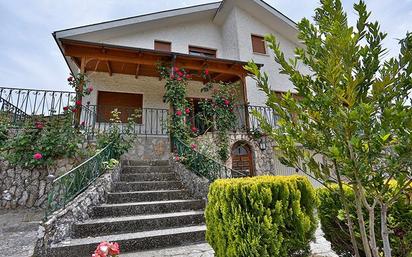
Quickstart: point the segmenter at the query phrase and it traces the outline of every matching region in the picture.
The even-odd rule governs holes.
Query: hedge
[[[206,222],[207,226],[206,239],[213,248],[217,257],[287,256],[308,256],[310,249],[309,243],[314,236],[317,223],[314,213],[316,206],[316,193],[308,179],[302,176],[258,176],[260,177],[233,179],[220,179],[211,184],[208,196],[208,204],[206,210]]]
[[[318,216],[320,220],[323,232],[325,233],[325,238],[331,242],[332,248],[339,256],[348,257],[352,257],[352,247],[345,218],[345,214],[338,193],[338,185],[331,185],[332,192],[325,188],[317,189],[317,195],[320,203],[318,209]],[[389,209],[388,217],[389,227],[393,232],[390,236],[392,251],[392,256],[401,257],[412,257],[412,209],[412,194],[405,196]],[[375,215],[376,225],[375,223],[378,245],[382,250],[382,242],[380,236],[380,212],[379,205],[377,205]],[[346,197],[352,202],[354,202],[354,191],[349,187],[345,185],[344,189]],[[359,233],[358,225],[356,220],[354,220],[356,235],[358,235],[357,240],[360,250],[361,250],[362,242]],[[356,217],[356,211],[354,206],[351,206],[350,211],[352,217]],[[365,210],[365,221],[368,217]],[[361,256],[364,255],[361,251]]]

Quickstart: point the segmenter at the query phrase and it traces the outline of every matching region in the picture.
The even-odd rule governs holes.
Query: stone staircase
[[[84,256],[90,256],[100,242],[105,241],[118,242],[121,247],[121,252],[137,252],[157,248],[162,248],[204,242],[206,228],[204,224],[204,213],[205,201],[191,198],[189,194],[183,187],[169,167],[168,161],[156,161],[152,162],[136,161],[124,161],[120,181],[114,184],[113,191],[108,193],[107,202],[92,209],[92,219],[74,225],[72,238],[50,247],[49,256],[71,256],[75,257]]]

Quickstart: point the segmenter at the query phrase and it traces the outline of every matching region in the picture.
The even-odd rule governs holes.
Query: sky
[[[86,0],[16,0],[10,1],[0,0],[0,87],[36,88],[41,89],[70,90],[66,80],[69,74],[69,70],[51,34],[58,30],[115,19],[188,6],[212,2],[207,0]],[[396,56],[399,50],[397,43],[399,39],[404,37],[407,31],[412,31],[412,0],[366,0],[367,7],[372,13],[371,20],[378,20],[383,31],[387,32],[388,36],[384,44],[389,51],[388,56]],[[314,10],[319,4],[318,0],[267,0],[265,1],[296,22],[305,17],[309,18],[313,16]],[[352,7],[355,0],[342,0],[351,25],[357,20]]]

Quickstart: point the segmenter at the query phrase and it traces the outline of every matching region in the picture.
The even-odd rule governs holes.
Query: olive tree
[[[390,237],[392,232],[388,229],[387,212],[412,182],[412,111],[411,107],[412,71],[412,33],[407,33],[405,38],[399,41],[401,51],[397,57],[386,58],[386,49],[381,45],[387,34],[381,32],[378,22],[369,22],[370,15],[363,0],[353,5],[358,17],[356,25],[350,26],[340,0],[321,0],[321,6],[315,10],[314,23],[304,18],[298,24],[300,45],[295,50],[295,56],[290,59],[286,58],[274,35],[269,35],[265,37],[269,47],[273,50],[276,62],[280,65],[280,73],[287,75],[294,86],[294,93],[289,92],[279,96],[270,87],[267,74],[260,71],[257,65],[252,60],[246,68],[251,72],[259,88],[267,94],[267,103],[279,116],[277,127],[271,127],[261,115],[254,113],[262,123],[262,127],[268,135],[276,141],[281,162],[311,175],[327,187],[330,182],[338,183],[340,190],[340,194],[355,256],[360,256],[359,250],[360,246],[367,257],[379,257],[382,251],[386,257],[391,256]],[[355,201],[350,202],[343,193],[343,187],[346,183],[355,193]],[[375,212],[380,211],[381,234],[377,235]],[[358,246],[354,234],[355,223],[359,228],[362,244]],[[357,217],[350,217],[349,209],[353,204],[356,209]],[[383,241],[383,250],[377,243],[377,236]]]

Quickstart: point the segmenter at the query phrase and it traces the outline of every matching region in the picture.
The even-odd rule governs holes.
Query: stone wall
[[[92,207],[103,203],[106,199],[106,195],[111,189],[113,182],[118,180],[121,168],[119,164],[116,168],[107,172],[99,178],[86,190],[69,203],[64,209],[57,211],[48,217],[48,220],[43,222],[40,226],[38,231],[36,247],[34,257],[46,256],[47,249],[53,244],[59,243],[72,235],[72,226],[75,222],[79,222],[88,219],[92,211]]]
[[[0,208],[13,209],[20,207],[31,208],[35,207],[44,208],[46,203],[47,195],[51,180],[47,177],[50,175],[58,176],[73,168],[75,160],[64,159],[57,161],[55,166],[53,168],[45,169],[37,169],[29,170],[9,164],[9,162],[3,159],[0,159]]]
[[[170,141],[168,136],[138,136],[134,143],[132,147],[127,153],[123,155],[124,158],[130,160],[168,160],[170,153]]]
[[[181,181],[185,188],[189,191],[190,195],[197,199],[207,199],[207,196],[209,188],[210,182],[205,178],[198,176],[192,172],[187,169],[184,165],[178,162],[176,162],[172,157],[170,160],[170,164],[173,171],[177,176],[179,181]]]

